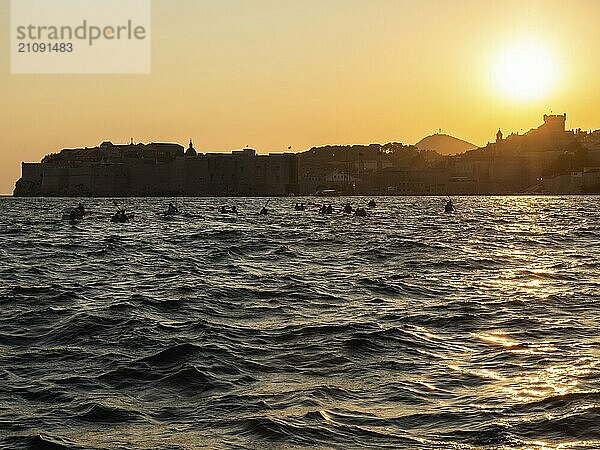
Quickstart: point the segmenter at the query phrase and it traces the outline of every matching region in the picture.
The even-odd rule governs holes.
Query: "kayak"
[[[124,218],[116,214],[112,216],[111,221],[111,222],[116,223],[127,223],[132,221],[134,217],[134,213],[126,213]]]
[[[72,214],[74,213],[72,212],[63,212],[62,215],[62,220],[79,221],[83,220],[85,216],[79,213]]]

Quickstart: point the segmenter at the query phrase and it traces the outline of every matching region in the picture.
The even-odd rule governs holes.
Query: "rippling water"
[[[600,304],[600,207],[599,197],[456,197],[457,214],[444,215],[441,197],[380,198],[366,219],[339,214],[342,198],[332,199],[338,211],[332,216],[319,216],[315,205],[307,212],[292,211],[296,199],[272,199],[269,216],[257,216],[263,199],[184,199],[178,205],[187,214],[168,221],[156,213],[165,208],[168,199],[130,199],[122,202],[136,214],[133,224],[109,224],[112,200],[86,199],[90,217],[75,226],[61,220],[61,211],[75,202],[67,199],[0,199],[0,446],[4,448],[109,449],[280,448],[427,448],[600,447]],[[224,203],[238,206],[238,217],[220,215],[215,208]],[[365,204],[367,199],[352,197],[354,204]]]

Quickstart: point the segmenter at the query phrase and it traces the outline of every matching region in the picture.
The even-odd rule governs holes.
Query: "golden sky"
[[[567,127],[600,128],[600,57],[600,33],[597,20],[600,15],[600,1],[443,0],[152,0],[152,73],[148,75],[11,75],[9,48],[9,0],[0,0],[0,91],[0,194],[10,194],[20,174],[20,161],[39,161],[44,154],[66,147],[93,146],[102,141],[170,141],[185,144],[191,136],[198,151],[228,151],[249,145],[261,152],[305,149],[319,145],[399,141],[411,144],[439,129],[480,146],[493,139],[499,126],[505,133],[538,126],[544,113],[567,113]],[[534,97],[506,91],[523,81],[543,85]]]

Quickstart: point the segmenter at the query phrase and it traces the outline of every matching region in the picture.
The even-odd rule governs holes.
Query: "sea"
[[[375,197],[376,207],[367,207],[368,197],[216,198],[71,199],[51,198],[0,198],[0,449],[349,449],[600,448],[600,197],[594,196],[454,197],[455,213],[444,213],[444,197]],[[81,200],[89,215],[74,225],[61,216]],[[110,223],[117,206],[135,214],[131,223]],[[342,214],[344,203],[366,207],[367,217]],[[162,214],[172,200],[182,214],[169,218]],[[325,201],[334,205],[332,215],[320,215],[318,206]],[[220,213],[221,205],[236,206],[239,214]],[[295,211],[298,202],[306,204],[306,211]],[[267,203],[268,215],[257,214]]]

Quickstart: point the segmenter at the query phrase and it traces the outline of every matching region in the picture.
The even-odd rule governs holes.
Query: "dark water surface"
[[[178,206],[191,216],[166,220],[156,213],[166,207],[167,199],[132,199],[122,202],[137,214],[133,224],[108,224],[113,200],[92,199],[84,201],[92,215],[75,227],[60,219],[61,211],[76,200],[0,198],[0,448],[97,449],[301,448],[600,448],[600,245],[600,197],[456,197],[457,214],[443,214],[443,198],[381,198],[366,218],[319,215],[314,207],[305,213],[292,211],[296,199],[273,199],[269,217],[257,216],[263,199],[183,199]],[[240,210],[238,218],[222,216],[212,208],[227,202]],[[343,198],[331,199],[338,210]],[[354,197],[355,204],[365,204],[367,199]]]

